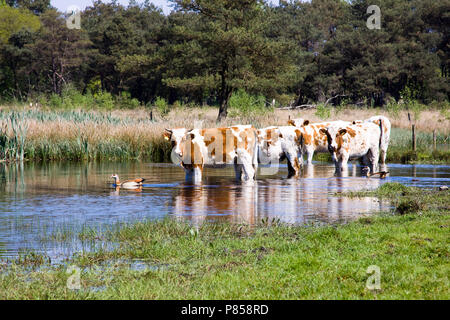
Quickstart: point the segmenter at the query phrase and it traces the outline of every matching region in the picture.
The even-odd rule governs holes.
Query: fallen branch
[[[302,109],[306,110],[309,109],[313,109],[317,107],[317,105],[315,104],[306,104],[302,105],[296,106],[291,106],[279,108],[277,109],[282,110],[287,110]]]

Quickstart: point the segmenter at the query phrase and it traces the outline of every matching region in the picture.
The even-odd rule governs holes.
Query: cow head
[[[302,118],[297,118],[299,119],[290,119],[287,124],[293,126],[298,127],[306,126],[311,123],[310,122],[309,120],[306,120]]]
[[[177,128],[173,129],[165,129],[164,134],[164,139],[168,141],[171,141],[172,145],[172,152],[177,159],[181,161],[182,155],[183,157],[182,152],[181,143],[183,139],[188,131],[188,129],[184,128]]]
[[[337,152],[339,152],[342,147],[347,141],[347,129],[345,128],[340,128],[331,126],[331,127],[324,128],[320,129],[320,133],[327,135],[328,147],[329,152],[333,154]]]

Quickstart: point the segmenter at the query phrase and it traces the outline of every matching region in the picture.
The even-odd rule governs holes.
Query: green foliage
[[[108,3],[96,1],[82,12],[82,30],[68,29],[63,14],[50,8],[50,0],[8,0],[0,8],[0,98],[4,101],[26,101],[31,97],[45,98],[58,108],[83,104],[88,107],[110,108],[111,100],[102,91],[111,93],[116,106],[133,109],[138,103],[146,105],[161,96],[170,103],[181,100],[186,105],[219,105],[221,116],[225,116],[233,92],[243,90],[256,96],[263,95],[269,100],[276,98],[280,105],[322,103],[335,96],[344,95],[346,99],[333,99],[333,103],[371,107],[385,105],[391,115],[396,118],[402,109],[410,110],[417,121],[424,104],[448,105],[450,88],[448,78],[450,74],[447,21],[448,1],[400,0],[378,0],[377,5],[383,8],[382,29],[369,31],[365,25],[369,0],[347,1],[318,0],[306,2],[285,0],[278,5],[269,5],[269,1],[201,0],[172,0],[178,10],[167,16],[149,2],[140,3],[132,2],[126,7],[115,1]],[[82,90],[84,97],[73,95],[63,103],[49,93],[64,96],[63,90],[68,84]],[[323,119],[328,118],[327,111],[319,109],[318,113]],[[441,112],[447,118],[448,107]]]
[[[87,85],[87,91],[93,94],[99,93],[101,90],[101,83],[100,79],[96,78],[92,78]]]
[[[167,102],[164,98],[160,97],[157,97],[155,102],[154,104],[159,113],[163,116],[168,114],[170,111],[170,109]]]
[[[389,114],[392,118],[398,119],[401,111],[404,109],[404,105],[396,102],[395,99],[392,98],[388,100],[386,105],[385,107]]]
[[[7,43],[10,37],[22,29],[26,29],[32,31],[36,31],[40,28],[41,24],[38,17],[34,15],[30,12],[26,10],[14,8],[5,5],[0,6],[0,44]]]
[[[262,114],[267,112],[271,110],[270,108],[266,107],[265,97],[261,95],[251,95],[244,91],[245,90],[240,89],[233,93],[231,97],[229,102],[230,110],[230,115],[233,117],[241,115],[248,116],[254,114]]]
[[[331,116],[331,108],[326,106],[326,105],[320,103],[320,104],[317,105],[315,115],[321,119],[324,120],[329,119]]]
[[[269,14],[260,1],[208,0],[197,1],[171,0],[183,13],[188,14],[194,12],[198,17],[198,22],[190,27],[181,24],[176,26],[174,31],[177,37],[184,41],[176,44],[171,48],[181,52],[181,59],[177,59],[176,68],[166,78],[166,83],[175,88],[194,91],[198,96],[205,90],[217,92],[217,99],[220,105],[218,120],[226,117],[230,98],[237,89],[241,89],[258,94],[273,96],[288,84],[285,72],[291,65],[287,56],[288,48],[284,41],[270,37],[265,34],[268,23]]]
[[[99,91],[101,92],[96,93],[93,95],[95,103],[100,109],[108,110],[112,110],[114,107],[114,100],[112,94],[108,92],[104,91]]]
[[[120,95],[116,97],[116,101],[117,105],[121,107],[121,108],[132,109],[136,108],[140,106],[140,102],[135,98],[132,98],[130,93],[126,91],[122,91]]]

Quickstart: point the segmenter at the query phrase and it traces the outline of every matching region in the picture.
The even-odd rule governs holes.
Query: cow
[[[370,118],[363,121],[361,120],[357,120],[353,121],[353,124],[358,124],[362,123],[371,122],[375,123],[377,125],[382,126],[383,130],[382,136],[382,140],[380,142],[380,163],[384,165],[386,161],[387,152],[390,140],[391,126],[390,120],[387,117],[383,116],[374,116]]]
[[[256,129],[250,125],[236,125],[236,126],[220,128],[194,129],[187,131],[181,140],[178,147],[180,151],[181,165],[184,169],[188,180],[193,180],[196,182],[201,180],[204,166],[220,166],[228,164],[234,164],[234,166],[237,180],[250,181],[255,179],[257,167],[257,144]]]
[[[327,136],[320,131],[321,129],[332,126],[340,127],[345,126],[350,124],[350,122],[344,121],[336,121],[317,123],[310,123],[310,121],[301,118],[297,119],[292,119],[288,121],[289,125],[299,128],[298,134],[300,147],[301,152],[300,163],[303,164],[303,158],[306,153],[307,159],[307,164],[311,164],[315,152],[322,153],[328,153],[328,147]],[[335,162],[334,158],[331,159]]]
[[[380,142],[383,138],[382,133],[383,133],[382,122],[379,126],[371,122],[365,122],[343,126],[344,127],[331,126],[320,129],[321,133],[327,136],[328,149],[336,161],[335,164],[336,172],[340,173],[347,164],[349,160],[358,159],[363,159],[364,163],[369,162],[369,166],[372,173],[374,173],[378,163],[380,146]]]
[[[299,131],[295,127],[285,126],[275,127],[273,126],[257,130],[258,144],[258,163],[271,164],[275,163],[278,164],[285,159],[287,159],[288,169],[288,178],[293,177],[298,177],[300,172],[300,167],[301,165],[299,161],[300,153],[298,142],[298,136],[295,130]]]

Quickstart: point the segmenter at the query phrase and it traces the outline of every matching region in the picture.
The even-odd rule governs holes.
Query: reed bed
[[[98,111],[72,110],[48,110],[36,108],[24,108],[0,107],[0,160],[38,160],[42,161],[53,160],[117,160],[140,159],[156,162],[170,161],[170,146],[163,138],[164,128],[188,127],[216,127],[217,108],[208,107],[184,108],[173,108],[168,114],[162,115],[154,111],[151,118],[150,110],[142,108],[131,110]],[[410,125],[406,111],[398,112],[394,118],[386,110],[338,108],[334,110],[325,118],[313,110],[302,111],[282,110],[241,114],[237,112],[230,112],[231,116],[219,125],[224,126],[235,124],[251,124],[258,128],[273,125],[285,125],[289,117],[294,118],[300,117],[315,122],[338,119],[345,120],[365,119],[376,114],[382,114],[390,117],[393,127],[391,143],[393,154],[408,152],[411,144]],[[432,157],[432,131],[437,129],[437,144],[445,148],[448,155],[449,133],[449,119],[442,112],[430,110],[421,113],[415,121],[418,132],[417,143],[419,151],[427,151]]]

